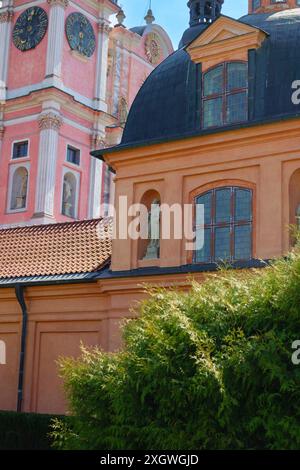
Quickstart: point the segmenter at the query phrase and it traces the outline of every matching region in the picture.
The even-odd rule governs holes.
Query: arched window
[[[229,124],[243,122],[248,119],[248,67],[247,63],[241,62],[228,62],[214,67],[204,74],[203,79],[203,128],[217,127]]]
[[[28,170],[24,167],[18,167],[15,171],[13,175],[12,184],[10,204],[10,210],[21,210],[26,208],[27,197],[28,181]]]
[[[64,176],[63,185],[62,209],[62,214],[72,218],[76,218],[76,197],[77,183],[75,175],[71,172],[67,172]]]
[[[196,208],[200,205],[204,205],[204,222],[201,218],[201,211],[196,209],[196,233],[200,240],[201,234],[199,231],[204,229],[204,247],[195,251],[194,261],[198,263],[207,263],[223,261],[248,260],[252,257],[253,204],[252,201],[253,197],[252,190],[246,188],[236,187],[222,187],[207,192],[197,197],[195,201]]]

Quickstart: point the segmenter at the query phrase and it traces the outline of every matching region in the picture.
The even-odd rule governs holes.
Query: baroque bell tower
[[[148,15],[147,24],[132,31],[123,24],[126,17],[120,7],[119,0],[82,0],[74,2],[70,0],[1,0],[0,5],[0,226],[8,227],[16,225],[44,224],[96,218],[107,214],[109,203],[113,201],[113,177],[108,167],[101,162],[90,158],[90,152],[96,148],[116,145],[120,141],[129,108],[143,80],[148,76],[157,64],[173,51],[172,45],[166,33],[157,25],[152,24],[155,17]],[[113,25],[117,14],[118,24]]]
[[[190,10],[190,27],[195,26],[202,23],[208,23],[213,21],[219,17],[221,13],[222,5],[224,2],[224,0],[191,0],[187,3]]]

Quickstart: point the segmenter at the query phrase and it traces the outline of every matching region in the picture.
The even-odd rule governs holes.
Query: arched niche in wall
[[[10,206],[10,210],[14,210],[18,211],[26,208],[27,199],[28,179],[28,170],[24,167],[18,167],[13,174],[11,190]]]
[[[77,183],[75,175],[71,172],[67,172],[64,176],[63,185],[62,208],[62,214],[72,218],[76,218],[76,199]]]
[[[4,341],[2,340],[0,340],[0,363],[1,365],[5,365],[6,363],[6,345]]]
[[[143,196],[140,203],[146,207],[147,211],[147,219],[143,218],[141,213],[141,223],[140,232],[145,234],[145,230],[148,230],[148,239],[144,238],[139,238],[138,249],[138,260],[144,260],[159,259],[160,255],[160,241],[159,237],[160,231],[160,210],[161,198],[159,193],[155,190],[148,190]]]
[[[300,168],[295,171],[292,175],[290,179],[289,192],[289,223],[292,225],[298,225],[300,230]]]

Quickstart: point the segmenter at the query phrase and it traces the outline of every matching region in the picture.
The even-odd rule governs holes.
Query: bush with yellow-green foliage
[[[292,363],[292,343],[300,338],[300,254],[297,249],[286,258],[267,268],[250,272],[224,271],[212,276],[203,284],[194,283],[189,293],[166,290],[150,290],[150,298],[139,306],[139,319],[128,321],[124,327],[124,350],[116,354],[108,354],[98,350],[84,350],[79,360],[63,359],[62,372],[72,414],[65,422],[56,421],[53,426],[53,435],[56,447],[66,449],[141,449],[145,450],[154,449],[300,449],[300,367]]]

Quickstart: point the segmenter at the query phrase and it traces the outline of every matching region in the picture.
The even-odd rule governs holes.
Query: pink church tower
[[[155,67],[173,51],[171,42],[165,31],[155,23],[151,10],[147,13],[145,26],[128,29],[124,26],[125,15],[115,0],[32,0],[3,0],[0,12],[0,226],[52,223],[98,217],[107,211],[107,205],[113,196],[113,183],[112,176],[106,165],[90,157],[91,150],[119,143],[129,108],[143,82]]]

